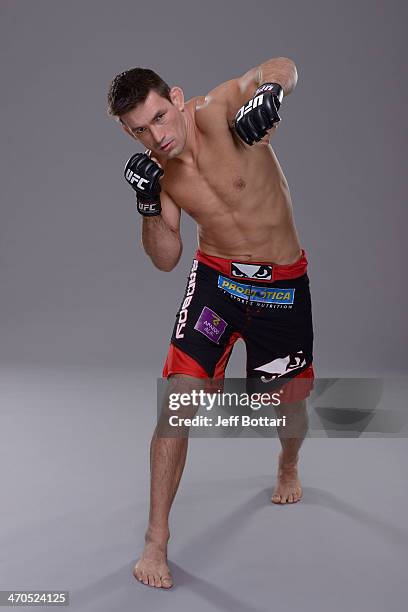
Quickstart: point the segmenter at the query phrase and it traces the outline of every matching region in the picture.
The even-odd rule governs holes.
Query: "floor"
[[[169,553],[175,586],[171,591],[156,590],[137,583],[131,571],[142,546],[148,502],[148,446],[155,421],[155,373],[109,369],[37,368],[10,366],[0,367],[1,419],[0,439],[2,494],[0,513],[0,590],[70,590],[70,610],[85,612],[129,611],[259,612],[264,611],[399,612],[408,595],[406,575],[408,548],[407,439],[402,437],[307,438],[302,448],[300,473],[305,495],[299,504],[280,507],[270,503],[269,498],[274,481],[279,443],[278,439],[191,439],[187,465],[171,517],[172,536]]]

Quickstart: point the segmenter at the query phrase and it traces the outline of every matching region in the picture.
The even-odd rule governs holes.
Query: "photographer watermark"
[[[408,390],[408,378],[390,379],[369,378],[291,379],[273,381],[265,391],[265,384],[256,379],[171,379],[158,379],[157,392],[157,414],[160,436],[228,437],[285,437],[290,438],[307,436],[312,437],[408,437],[408,415],[405,407]]]
[[[194,389],[189,392],[174,392],[169,394],[169,410],[176,411],[188,407],[203,407],[206,411],[219,410],[220,408],[243,407],[256,411],[265,406],[278,406],[281,402],[281,393],[265,393],[227,392],[221,391],[210,393],[202,389],[198,390]],[[263,416],[252,417],[244,414],[235,414],[225,417],[219,414],[215,417],[200,414],[190,418],[174,414],[169,416],[169,426],[221,427],[254,426],[285,426],[285,416],[278,418]]]

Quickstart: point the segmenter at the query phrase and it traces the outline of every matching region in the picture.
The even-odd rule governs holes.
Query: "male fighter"
[[[295,228],[288,184],[269,141],[280,120],[281,105],[297,84],[297,68],[292,60],[280,57],[266,61],[238,78],[223,83],[204,96],[195,97],[186,102],[181,87],[170,87],[152,70],[134,67],[113,78],[108,95],[108,112],[118,120],[125,132],[145,146],[148,152],[134,154],[125,166],[125,178],[136,193],[137,207],[142,216],[142,245],[155,266],[162,271],[171,271],[177,264],[181,256],[180,215],[182,209],[196,221],[198,229],[198,249],[191,268],[184,297],[177,315],[163,374],[187,390],[192,379],[222,378],[234,342],[240,337],[245,341],[247,350],[247,376],[265,382],[283,377],[313,378],[312,355],[313,335],[307,261]],[[151,444],[151,492],[149,521],[143,554],[134,569],[135,578],[151,586],[169,588],[173,583],[167,562],[168,516],[185,465],[188,437],[159,437],[156,429]],[[297,502],[303,495],[297,473],[298,452],[302,439],[281,440],[277,485],[271,501],[282,504]],[[295,405],[304,410],[304,401]]]

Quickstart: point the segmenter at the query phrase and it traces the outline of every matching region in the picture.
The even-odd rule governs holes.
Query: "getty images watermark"
[[[189,380],[159,379],[157,386],[157,411],[158,435],[165,437],[180,436],[207,437],[284,437],[288,438],[305,437],[408,437],[408,412],[406,408],[408,393],[408,377],[392,378],[357,378],[281,379],[265,384],[257,379],[231,378],[222,380],[194,379]]]
[[[168,401],[169,410],[176,411],[185,408],[203,408],[208,411],[230,408],[249,408],[255,412],[263,407],[279,406],[281,402],[281,392],[269,393],[228,392],[220,391],[209,393],[202,389],[193,389],[188,392],[173,392],[169,394]],[[219,414],[214,417],[208,415],[198,414],[194,416],[181,416],[177,414],[168,416],[168,422],[171,427],[178,427],[182,426],[191,427],[235,427],[239,425],[243,427],[281,427],[286,425],[286,417],[254,416],[246,414],[232,414],[226,417]]]

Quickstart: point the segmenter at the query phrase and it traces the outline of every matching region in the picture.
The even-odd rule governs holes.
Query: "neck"
[[[183,150],[176,158],[185,163],[190,164],[194,164],[197,156],[197,139],[195,122],[190,108],[186,105],[184,109],[183,117],[185,122],[186,130],[186,140],[185,145]]]

